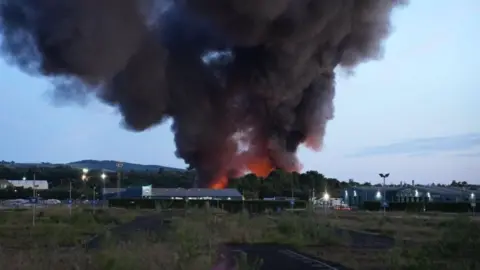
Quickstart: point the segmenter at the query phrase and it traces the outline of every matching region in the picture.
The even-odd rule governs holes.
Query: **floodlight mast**
[[[386,182],[386,178],[388,178],[390,174],[391,173],[379,173],[379,175],[383,180],[383,187],[382,185],[383,193],[382,197],[383,205],[383,214],[385,217],[386,213],[386,186],[385,188]]]

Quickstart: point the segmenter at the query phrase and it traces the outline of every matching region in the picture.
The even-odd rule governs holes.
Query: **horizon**
[[[75,161],[62,163],[42,162],[21,162],[0,160],[0,166],[2,161],[6,163],[14,162],[14,164],[26,164],[31,165],[29,164],[36,165],[46,164],[57,165],[67,165],[84,161],[105,162],[117,162],[128,163],[133,165],[146,166],[153,166],[166,167],[159,164],[143,164],[126,161],[106,160],[83,159]],[[445,185],[449,185],[452,183],[437,183],[435,182],[423,184],[416,183],[409,184],[413,182],[405,181],[396,182],[386,181],[386,186],[394,185],[395,186],[401,185],[412,186],[420,186],[439,185],[437,184]],[[363,182],[356,182],[361,185],[366,184],[371,184],[372,186],[377,185],[381,185],[381,182],[377,183],[369,181]],[[339,179],[333,178],[336,180],[342,182],[347,182],[352,179]],[[465,181],[469,186],[480,186],[479,184],[468,183],[468,181]],[[460,183],[464,181],[453,179],[452,182]],[[187,168],[169,167],[169,168],[187,170]],[[300,173],[305,173],[309,171],[303,171]],[[34,181],[47,181],[45,180],[37,180]],[[17,181],[14,179],[8,179],[9,181],[12,180]],[[327,176],[323,175],[327,178],[332,178]],[[27,180],[33,180],[31,179],[24,179]],[[76,169],[81,169],[80,167]],[[88,167],[85,168],[89,169]]]
[[[382,181],[378,173],[390,172],[392,182],[415,180],[419,184],[437,183],[448,184],[453,180],[480,185],[480,126],[477,117],[480,113],[480,109],[476,104],[480,97],[475,67],[480,60],[480,33],[476,28],[480,23],[480,2],[472,0],[462,0],[462,6],[446,0],[412,1],[409,6],[395,11],[392,20],[394,31],[385,43],[385,55],[383,59],[361,64],[350,77],[341,70],[337,70],[337,87],[335,101],[335,118],[328,123],[323,151],[313,152],[303,147],[296,153],[304,166],[302,171],[315,170],[326,176],[344,181],[369,182],[374,184]],[[2,59],[0,63],[0,73],[6,78],[0,82],[1,99],[6,101],[0,108],[0,125],[5,130],[0,141],[0,160],[28,163],[48,162],[55,164],[86,160],[124,161],[129,163],[177,168],[187,168],[186,164],[175,156],[174,138],[170,130],[171,120],[141,133],[127,131],[120,126],[120,117],[116,109],[92,100],[83,106],[54,106],[49,94],[50,84],[46,79],[30,76],[9,65]]]

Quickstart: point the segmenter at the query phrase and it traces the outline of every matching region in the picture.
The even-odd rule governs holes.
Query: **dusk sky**
[[[327,176],[345,180],[352,178],[358,181],[380,182],[379,172],[390,172],[389,182],[412,181],[419,183],[448,183],[454,180],[480,184],[480,78],[477,73],[480,60],[480,2],[476,0],[413,0],[408,7],[396,11],[393,17],[394,32],[385,44],[385,58],[379,61],[362,64],[352,76],[347,76],[338,71],[335,119],[329,123],[324,149],[320,153],[301,148],[299,155],[305,170],[317,170]],[[50,83],[44,79],[30,77],[0,60],[0,160],[23,162],[56,162],[61,163],[85,159],[119,160],[147,164],[156,164],[175,167],[185,167],[184,162],[174,156],[175,148],[169,122],[142,133],[133,133],[122,129],[119,124],[120,118],[115,109],[94,101],[85,106],[73,105],[59,107],[54,105],[49,95]]]

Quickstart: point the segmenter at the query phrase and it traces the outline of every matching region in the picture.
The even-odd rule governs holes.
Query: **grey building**
[[[365,201],[371,201],[375,200],[382,201],[384,196],[387,202],[413,202],[417,201],[434,202],[465,202],[480,201],[480,191],[474,189],[450,187],[428,186],[400,186],[392,187],[388,186],[384,188],[382,187],[351,187],[344,190],[343,198],[346,203],[350,205],[361,205]]]
[[[385,195],[386,201],[393,201],[397,193],[401,188],[397,187],[384,187],[386,188],[379,187],[375,187],[351,187],[344,190],[342,196],[345,202],[349,205],[362,205],[366,201],[382,200]]]
[[[6,189],[10,187],[14,187],[13,186],[9,181],[5,180],[0,180],[0,189]]]
[[[146,186],[142,187],[136,187],[116,189],[117,188],[108,188],[104,190],[105,198],[123,198],[136,199],[140,198],[174,200],[183,200],[187,198],[191,200],[242,200],[243,198],[242,194],[236,189],[221,189],[193,188],[189,189],[179,188],[153,188],[150,186]]]
[[[191,200],[242,200],[243,198],[242,194],[236,189],[218,189],[196,188],[187,189],[179,188],[170,189],[158,188],[153,188],[151,191],[151,199],[161,199],[182,200],[187,198]]]
[[[48,190],[49,188],[49,184],[47,180],[7,180],[12,186],[26,189],[31,188],[33,189],[35,186],[35,189],[40,190]]]

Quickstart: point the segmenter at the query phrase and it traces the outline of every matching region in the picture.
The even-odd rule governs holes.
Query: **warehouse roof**
[[[474,193],[475,195],[480,197],[480,191],[476,190],[465,189],[454,187],[432,186],[414,186],[394,187],[389,186],[385,187],[386,191],[398,191],[414,189],[425,192],[429,192],[438,194],[451,195],[462,195],[467,194]],[[370,186],[372,187],[355,187],[351,188],[360,192],[364,191],[369,192],[375,192],[379,190],[384,190],[382,187]]]
[[[243,195],[236,189],[218,189],[196,188],[189,189],[177,188],[170,189],[160,188],[153,188],[152,191],[151,196],[158,197],[240,197]]]

